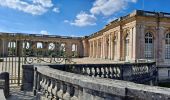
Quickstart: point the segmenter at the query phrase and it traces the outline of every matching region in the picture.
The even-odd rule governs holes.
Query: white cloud
[[[95,20],[96,22],[96,17],[93,15],[88,14],[84,12],[80,12],[76,17],[76,18],[73,23],[72,21],[70,24],[73,25],[81,27],[86,26],[88,26],[91,25],[89,26],[96,25]]]
[[[51,0],[33,0],[33,3],[38,4],[40,4],[44,7],[52,7],[53,5]]]
[[[53,8],[53,12],[59,13],[60,11],[58,7],[54,7],[56,8]]]
[[[40,33],[40,34],[47,35],[49,34],[48,31],[44,30],[43,29]]]
[[[64,20],[64,23],[69,23],[71,21],[67,20]]]
[[[93,6],[90,10],[91,13],[96,15],[101,14],[102,14],[106,16],[112,15],[113,14],[121,10],[125,9],[129,2],[135,3],[138,1],[136,0],[96,0],[93,4]]]
[[[32,3],[27,2],[22,0],[0,0],[0,6],[6,7],[14,9],[28,13],[35,15],[40,15],[48,11],[49,8],[53,6],[52,2],[50,1],[52,0],[33,0]]]

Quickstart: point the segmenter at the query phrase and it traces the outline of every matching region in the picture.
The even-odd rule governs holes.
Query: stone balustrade
[[[170,98],[170,89],[166,88],[153,86],[138,84],[131,82],[119,80],[115,80],[111,79],[98,77],[98,78],[80,74],[63,71],[67,69],[62,67],[58,68],[54,68],[47,66],[39,65],[35,65],[34,68],[34,91],[37,96],[37,100],[169,100]]]
[[[132,63],[114,64],[75,64],[69,65],[71,64],[59,65],[48,65],[52,68],[61,70],[78,74],[87,75],[93,77],[98,77],[114,79],[123,80],[131,81],[136,83],[149,84],[156,84],[157,78],[157,71],[156,67],[155,62],[151,62],[153,63]]]

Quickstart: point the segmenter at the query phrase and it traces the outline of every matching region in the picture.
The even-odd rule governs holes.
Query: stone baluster
[[[53,79],[50,79],[50,83],[48,89],[47,87],[48,97],[50,100],[52,99],[52,88],[54,87],[54,83]]]
[[[92,74],[91,72],[91,76],[94,77],[95,77],[95,70],[93,66],[91,69]]]
[[[104,78],[108,78],[107,77],[106,67],[103,67],[104,77]]]
[[[109,71],[108,67],[105,67],[106,78],[109,78]]]
[[[90,75],[90,68],[88,66],[86,69],[87,75]]]
[[[78,95],[79,97],[79,87],[75,85],[73,85],[73,89],[72,87],[74,93],[70,100],[79,100]]]
[[[84,75],[88,75],[88,67],[84,67],[85,73],[84,71]]]
[[[59,100],[62,100],[63,98],[64,90],[64,86],[63,82],[60,81],[59,84],[59,88],[60,88],[58,92],[57,93],[58,98],[59,96]]]
[[[65,83],[66,87],[66,91],[63,95],[63,100],[70,100],[71,96],[70,97],[71,89],[70,90],[71,86],[69,83]]]
[[[96,71],[96,77],[100,77],[100,70],[97,66]]]
[[[45,91],[44,87],[46,83],[46,80],[44,76],[42,76],[42,81],[40,82],[41,90],[44,95]]]
[[[113,71],[113,75],[115,79],[116,77],[116,67],[113,67],[112,69]]]
[[[82,75],[85,75],[86,71],[86,70],[83,66],[82,71]]]
[[[50,80],[46,77],[46,82],[44,86],[45,94],[46,98],[47,97],[49,96],[48,92],[48,88],[50,84]]]
[[[116,66],[111,66],[113,67],[110,67],[112,79],[114,79],[114,70],[112,69]]]
[[[89,69],[90,71],[89,76],[92,76],[93,75],[92,68],[90,66]]]
[[[108,73],[108,78],[111,78],[111,75],[110,66],[107,67]]]
[[[94,77],[97,77],[98,73],[97,71],[97,67],[94,67]]]
[[[53,89],[52,90],[52,96],[53,94],[52,100],[58,100],[59,99],[57,95],[57,93],[59,90],[59,85],[60,85],[57,80],[53,81],[55,82],[54,85]]]
[[[104,71],[104,68],[102,66],[101,68],[101,77],[104,78],[104,73],[105,75]]]

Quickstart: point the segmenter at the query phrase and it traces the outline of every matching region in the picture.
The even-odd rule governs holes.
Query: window
[[[145,34],[145,47],[144,54],[145,58],[153,58],[153,37],[151,33],[149,32]]]
[[[167,35],[166,33],[165,44],[165,59],[170,59],[170,33],[168,33]]]

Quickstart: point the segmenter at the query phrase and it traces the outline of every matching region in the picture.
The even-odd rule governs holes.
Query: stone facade
[[[47,51],[51,48],[54,48],[51,50],[57,51],[61,49],[62,47],[65,49],[63,49],[68,55],[72,55],[72,52],[75,52],[76,54],[75,58],[76,57],[82,57],[83,55],[82,42],[82,38],[80,37],[70,37],[66,36],[46,35],[30,34],[12,33],[0,33],[0,55],[1,57],[5,57],[9,55],[8,49],[11,48],[17,49],[16,50],[16,56],[22,52],[25,47],[25,45],[28,45],[28,48],[35,49],[39,48],[38,47],[38,46],[43,49]]]
[[[114,61],[129,61],[127,62],[135,61],[141,59],[143,59],[147,61],[156,61],[157,66],[161,67],[165,67],[169,70],[160,70],[161,72],[159,73],[166,73],[166,75],[170,75],[170,68],[166,67],[170,65],[170,49],[169,45],[170,45],[169,41],[170,31],[170,13],[157,12],[153,12],[137,10],[132,13],[126,16],[121,17],[113,21],[107,25],[101,30],[95,33],[88,37],[89,49],[89,57],[93,58],[97,58],[110,59]]]

